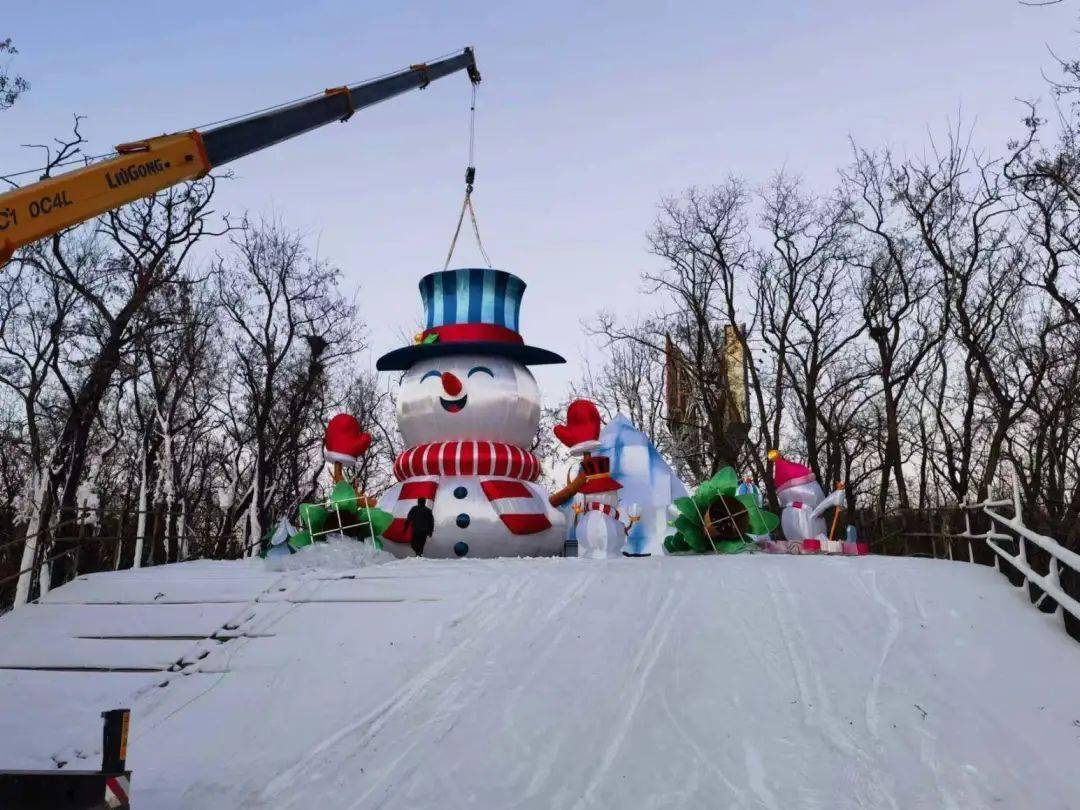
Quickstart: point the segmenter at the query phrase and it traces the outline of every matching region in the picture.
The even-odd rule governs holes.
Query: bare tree
[[[761,260],[755,293],[763,340],[775,355],[774,398],[778,404],[791,395],[798,417],[798,435],[804,442],[809,465],[820,480],[826,481],[840,473],[838,450],[834,449],[830,466],[824,470],[819,462],[830,457],[827,446],[839,439],[831,434],[832,423],[821,419],[828,400],[846,390],[853,379],[865,379],[866,374],[851,361],[851,348],[865,328],[861,320],[853,317],[850,269],[853,248],[849,236],[850,204],[842,198],[820,200],[805,192],[798,180],[778,173],[762,193],[762,221],[772,243],[771,258]],[[777,405],[773,426],[773,435],[780,437],[782,408]]]
[[[356,472],[356,482],[359,488],[370,495],[379,494],[393,483],[393,462],[404,447],[396,424],[395,401],[392,393],[385,385],[381,385],[378,377],[369,372],[353,372],[342,375],[348,380],[339,409],[355,416],[365,430],[372,435],[372,443],[368,451],[362,458]],[[337,407],[336,396],[332,400]],[[322,421],[327,421],[328,412]]]
[[[18,252],[11,263],[16,271],[29,272],[45,290],[54,290],[55,312],[79,311],[79,319],[66,319],[67,328],[49,360],[49,371],[58,396],[56,430],[47,453],[42,455],[40,483],[32,491],[33,530],[28,536],[25,553],[42,559],[48,547],[37,543],[37,535],[52,524],[55,512],[61,527],[73,525],[76,519],[78,494],[87,467],[91,440],[103,403],[136,333],[141,311],[153,296],[182,278],[193,245],[213,234],[209,204],[215,184],[213,178],[173,188],[113,212],[95,222],[58,233]],[[80,120],[77,116],[72,137],[57,141],[57,149],[47,148],[46,176],[81,150]],[[25,601],[30,585],[28,576],[20,580],[16,602]],[[48,589],[48,566],[42,568],[42,590]]]
[[[30,258],[40,271],[73,288],[95,314],[84,337],[86,374],[65,392],[71,403],[55,449],[51,473],[61,509],[72,509],[85,464],[88,441],[101,401],[133,337],[137,316],[154,294],[180,281],[189,253],[200,240],[225,231],[214,231],[209,223],[213,178],[173,188],[108,214],[99,231],[84,239],[67,237],[60,233],[51,239],[51,251],[40,259]],[[107,240],[108,252],[100,242]]]
[[[984,499],[996,473],[1007,434],[1036,396],[1046,367],[1024,368],[1011,362],[1009,337],[1042,340],[1046,335],[1019,336],[1029,301],[1024,292],[1030,261],[1022,243],[1017,243],[1012,225],[1019,204],[1008,195],[1000,164],[977,159],[959,138],[951,136],[945,149],[923,162],[908,161],[897,172],[892,181],[894,192],[908,215],[937,275],[948,311],[950,329],[975,368],[964,371],[982,396],[975,402],[989,433],[985,456],[975,487],[976,497]]]
[[[231,505],[229,524],[246,514],[246,541],[252,549],[266,529],[272,509],[286,509],[311,489],[310,454],[322,439],[322,428],[312,416],[321,413],[320,404],[325,393],[327,367],[354,353],[361,346],[354,322],[355,308],[336,295],[337,269],[310,257],[301,238],[277,223],[249,223],[232,241],[233,254],[218,261],[216,274],[220,302],[228,324],[235,371],[226,405],[231,413],[230,431],[238,454],[234,460],[236,472],[245,467],[249,483],[242,497]]]
[[[931,350],[943,339],[948,328],[948,309],[944,307],[927,272],[927,258],[920,244],[912,239],[888,185],[895,172],[890,154],[876,155],[856,148],[854,164],[843,174],[845,191],[851,201],[853,222],[865,234],[865,244],[852,260],[861,271],[857,289],[862,319],[875,354],[870,366],[881,390],[884,444],[878,490],[878,510],[883,512],[887,506],[890,478],[895,484],[899,507],[910,508],[901,431],[910,386]]]
[[[175,560],[185,556],[186,533],[184,529],[188,509],[190,477],[199,454],[198,444],[212,425],[211,416],[219,386],[217,381],[221,368],[220,331],[215,302],[202,292],[202,280],[194,279],[166,289],[145,308],[132,361],[138,372],[132,376],[132,409],[140,438],[139,468],[140,472],[139,513],[133,565],[141,566],[154,504],[160,504],[160,526],[150,530],[149,561]]]
[[[11,74],[9,64],[0,64],[0,111],[8,109],[14,105],[19,96],[30,89],[30,83],[18,74]],[[14,47],[11,37],[0,40],[0,60],[16,55],[19,51]]]
[[[664,357],[651,349],[646,338],[639,340],[625,340],[613,345],[599,368],[587,361],[580,382],[572,387],[571,396],[588,398],[597,404],[606,422],[620,412],[649,437],[650,441],[662,451],[674,450],[664,417],[663,408],[665,394]]]
[[[700,481],[726,464],[740,464],[750,429],[744,403],[734,401],[728,378],[729,336],[740,344],[738,356],[750,356],[746,330],[735,327],[736,280],[751,260],[747,213],[749,195],[742,181],[731,177],[724,185],[705,190],[691,187],[679,198],[664,198],[655,224],[647,236],[650,252],[663,261],[659,269],[642,274],[646,290],[668,308],[650,321],[631,327],[619,326],[610,315],[602,314],[595,332],[626,354],[601,374],[614,374],[623,389],[622,400],[626,399],[627,372],[642,373],[648,370],[643,362],[662,360],[677,367],[690,401],[681,414],[665,413],[671,447],[679,446],[678,455],[687,474]],[[760,375],[751,356],[749,376],[754,387],[760,386]],[[653,407],[641,407],[642,420],[652,416]],[[658,369],[650,370],[647,379],[658,381]],[[759,395],[754,397],[760,405],[766,400]],[[599,393],[593,379],[592,394]]]

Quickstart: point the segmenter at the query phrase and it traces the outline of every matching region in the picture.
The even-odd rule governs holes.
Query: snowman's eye
[[[429,378],[434,377],[441,377],[441,373],[436,370],[431,370],[426,373],[420,378],[420,382],[422,382]]]
[[[493,373],[489,368],[482,366],[477,366],[470,369],[467,376],[471,377],[473,375],[477,373],[485,373],[491,377],[495,377]]]

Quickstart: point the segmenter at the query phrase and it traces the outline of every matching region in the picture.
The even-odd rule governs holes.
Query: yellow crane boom
[[[6,263],[17,249],[143,197],[150,196],[175,184],[205,176],[210,170],[251,153],[335,121],[347,121],[354,112],[411,89],[426,87],[431,81],[464,69],[473,83],[481,81],[472,48],[465,48],[461,53],[427,64],[419,64],[386,77],[361,84],[327,89],[323,95],[233,121],[203,132],[196,130],[163,135],[117,146],[115,157],[0,194],[0,266]]]

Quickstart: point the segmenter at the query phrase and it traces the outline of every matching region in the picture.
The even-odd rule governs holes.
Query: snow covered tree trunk
[[[251,498],[249,504],[248,519],[248,534],[250,547],[245,551],[245,556],[252,556],[258,552],[258,542],[262,535],[262,528],[259,513],[261,496],[258,466],[253,477]]]
[[[47,594],[51,587],[51,563],[46,562],[43,558],[38,572],[39,594],[39,598]],[[43,550],[43,556],[47,552]]]
[[[28,602],[33,576],[33,572],[42,526],[42,516],[45,509],[45,500],[49,494],[49,476],[45,471],[37,470],[31,476],[31,492],[30,515],[20,565],[13,606],[18,607]]]
[[[51,590],[51,583],[52,563],[47,561],[51,552],[54,539],[63,522],[55,511],[49,511],[47,519],[41,519],[40,524],[46,527],[41,539],[37,556],[39,562],[38,573],[38,598],[42,597]],[[42,511],[44,513],[44,503]]]
[[[172,426],[167,418],[159,411],[157,416],[162,438],[158,483],[164,499],[164,524],[162,532],[162,562],[168,562],[170,555],[170,540],[173,536],[176,484],[175,479],[175,465]]]
[[[142,563],[142,556],[145,540],[147,521],[149,479],[149,460],[144,446],[142,453],[142,466],[140,478],[140,486],[138,504],[138,513],[134,553],[132,568],[140,568]]]
[[[186,560],[188,555],[188,546],[186,520],[187,513],[185,500],[181,498],[180,505],[180,511],[177,521],[177,540],[178,546],[177,561],[181,562]]]
[[[224,556],[227,550],[228,538],[235,530],[235,523],[232,519],[233,509],[236,499],[236,494],[239,477],[239,473],[235,459],[234,460],[232,473],[227,480],[227,486],[220,491],[217,498],[219,508],[224,512],[215,543],[217,547],[215,551],[217,555]]]

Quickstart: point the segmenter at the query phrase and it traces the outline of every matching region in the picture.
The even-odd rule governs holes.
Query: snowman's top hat
[[[554,352],[526,345],[519,331],[519,319],[521,303],[526,284],[519,278],[503,270],[470,268],[430,273],[421,279],[419,286],[426,315],[426,329],[416,336],[416,344],[394,350],[380,357],[375,365],[379,371],[406,370],[418,361],[442,356],[466,354],[490,354],[507,357],[531,365],[565,363],[564,358]]]
[[[621,484],[611,476],[611,463],[609,457],[593,455],[582,460],[581,467],[586,476],[586,482],[579,491],[584,495],[616,491],[622,488]]]

